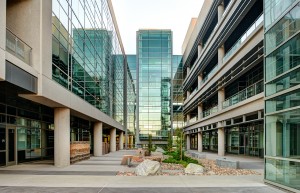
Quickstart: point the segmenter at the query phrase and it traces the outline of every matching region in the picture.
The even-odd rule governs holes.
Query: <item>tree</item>
[[[167,143],[168,141],[167,146],[167,151],[171,151],[173,146],[173,136],[171,134],[171,130],[168,134],[168,139]]]

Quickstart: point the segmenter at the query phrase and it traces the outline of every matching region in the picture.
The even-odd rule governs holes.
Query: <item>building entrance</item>
[[[240,133],[239,140],[239,154],[246,155],[250,154],[249,153],[249,147],[248,149],[249,142],[249,138],[248,133]]]
[[[0,125],[0,166],[5,166],[6,164],[6,127],[2,125]]]
[[[12,126],[7,126],[7,131],[6,129],[7,135],[7,164],[5,165],[15,165],[16,163],[16,132],[16,128]]]

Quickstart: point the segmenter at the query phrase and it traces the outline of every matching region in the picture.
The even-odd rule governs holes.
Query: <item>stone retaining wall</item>
[[[90,142],[88,141],[74,141],[76,142],[71,142],[70,147],[70,162],[71,164],[75,163],[79,161],[85,160],[90,158]]]

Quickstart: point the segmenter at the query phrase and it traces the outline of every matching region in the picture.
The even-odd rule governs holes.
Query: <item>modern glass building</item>
[[[172,100],[171,96],[172,60],[172,32],[169,30],[139,30],[137,33],[137,104],[137,121],[138,139],[136,139],[136,144],[148,144],[149,135],[151,135],[154,144],[165,143],[172,126],[171,123],[171,110]]]
[[[284,188],[290,189],[292,191],[300,190],[300,117],[299,88],[300,72],[299,68],[300,60],[300,0],[282,0],[280,1],[264,0],[265,23],[265,76],[265,160],[265,180],[268,182]]]
[[[133,81],[127,64],[126,57],[113,9],[111,0],[70,0],[16,1],[1,1],[0,12],[0,36],[4,41],[0,41],[0,166],[6,166],[28,161],[50,159],[54,161],[54,165],[62,167],[89,157],[91,153],[97,156],[123,148],[126,130],[134,130],[134,106],[135,94]],[[84,151],[76,151],[82,146],[86,147]],[[128,113],[132,119],[127,121]],[[16,13],[22,15],[22,17],[16,17]],[[36,11],[31,12],[29,8]]]
[[[180,55],[173,55],[172,58],[172,107],[172,114],[171,118],[172,124],[172,128],[173,130],[178,129],[176,128],[182,129],[184,125],[183,106],[183,100],[184,102],[183,93],[184,95],[182,86],[183,82],[183,69],[182,56]]]

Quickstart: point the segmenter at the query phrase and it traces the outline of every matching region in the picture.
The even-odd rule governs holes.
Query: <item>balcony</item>
[[[219,66],[217,63],[214,68],[202,79],[204,80],[202,80],[200,85],[202,85],[210,78],[214,75],[219,68]]]
[[[31,56],[32,48],[25,43],[25,42],[20,39],[12,32],[8,29],[6,29],[6,50],[10,53],[18,58],[24,62],[29,65],[31,65]]]
[[[189,124],[191,124],[197,121],[198,120],[198,116],[195,116],[191,118],[189,122]]]
[[[205,111],[203,111],[203,118],[218,112],[218,105],[215,106]]]
[[[196,87],[191,93],[189,97],[190,98],[198,91],[198,87]]]
[[[231,106],[236,104],[249,98],[263,92],[264,88],[263,80],[262,80],[258,82],[257,82],[234,95],[230,97],[223,102],[223,109],[224,109]]]
[[[223,64],[237,49],[238,51],[238,49],[241,45],[255,30],[256,29],[257,29],[260,24],[263,23],[264,19],[264,15],[263,14],[258,17],[258,18],[248,29],[241,37],[230,49],[225,55],[223,59]]]

